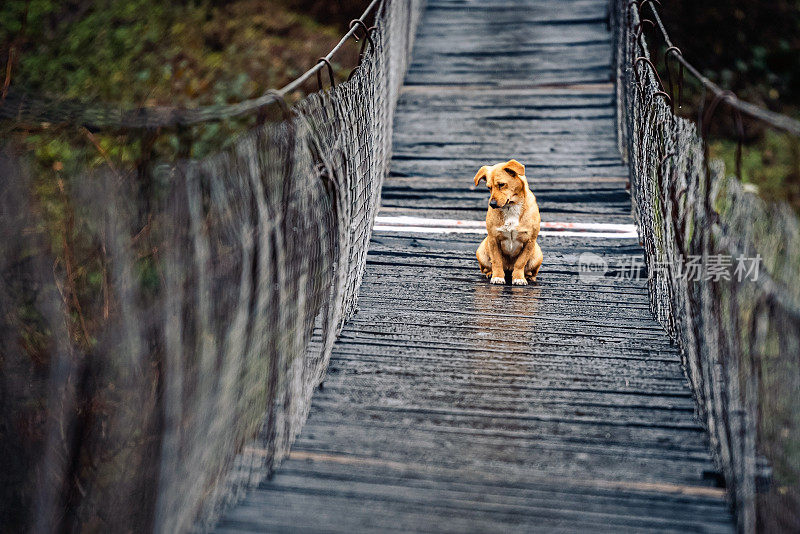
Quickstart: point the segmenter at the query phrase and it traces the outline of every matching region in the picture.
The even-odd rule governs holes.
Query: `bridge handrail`
[[[793,281],[800,267],[800,223],[787,204],[765,202],[726,172],[720,161],[710,161],[707,146],[694,123],[676,116],[649,54],[640,13],[646,3],[673,50],[652,0],[639,1],[614,0],[613,11],[617,61],[618,112],[622,151],[629,164],[633,210],[645,252],[652,311],[681,347],[684,366],[698,405],[700,417],[709,431],[712,448],[735,508],[740,531],[791,529],[800,500],[796,481],[800,466],[790,447],[800,442],[800,421],[794,408],[800,370],[796,347],[800,346],[800,296]],[[794,134],[799,130],[795,121],[752,107],[712,84],[709,88],[732,107]],[[713,266],[723,261],[736,263],[739,259],[760,265],[760,272],[738,278],[731,264],[726,273]],[[688,275],[687,260],[697,260],[701,268],[699,277]],[[674,54],[687,69],[695,69],[679,54]]]

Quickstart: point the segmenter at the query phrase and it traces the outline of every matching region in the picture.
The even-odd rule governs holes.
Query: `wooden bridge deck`
[[[529,287],[491,286],[479,275],[474,254],[481,235],[424,233],[394,228],[382,218],[372,242],[358,311],[337,343],[324,389],[316,394],[309,419],[291,454],[272,478],[255,489],[217,525],[220,532],[309,531],[342,532],[381,531],[732,531],[732,521],[722,490],[717,488],[705,434],[693,415],[693,402],[674,347],[649,312],[645,280],[615,279],[616,268],[592,285],[578,280],[578,256],[592,251],[616,265],[642,256],[638,240],[552,233],[539,239],[546,258],[537,284]],[[480,166],[514,157],[527,165],[529,181],[539,201],[543,221],[632,223],[624,167],[615,144],[614,91],[611,79],[612,46],[605,20],[606,0],[429,0],[397,114],[392,172],[384,187],[381,217],[407,216],[482,221],[487,200],[485,190],[471,191],[471,179]]]

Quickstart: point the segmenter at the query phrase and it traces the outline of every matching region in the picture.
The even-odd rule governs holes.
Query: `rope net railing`
[[[670,95],[656,72],[645,42],[647,24],[641,23],[648,2],[616,1],[614,8],[621,148],[629,163],[633,209],[646,257],[652,311],[680,346],[685,369],[698,405],[699,416],[709,430],[711,445],[734,505],[740,531],[796,531],[800,526],[800,372],[800,292],[795,281],[800,268],[800,224],[787,204],[765,202],[735,178],[727,176],[721,162],[709,161],[706,145],[697,125],[674,114]],[[736,110],[741,102],[722,93],[713,105],[721,103]],[[792,121],[777,126],[791,132]]]
[[[260,103],[243,122],[186,125],[113,123],[107,115],[86,129],[85,113],[50,105],[46,121],[66,123],[64,127],[11,123],[25,135],[8,135],[0,148],[0,275],[2,420],[3,524],[14,531],[72,531],[181,532],[207,529],[226,505],[236,500],[246,485],[258,482],[284,456],[307,416],[312,391],[321,384],[336,336],[355,308],[381,187],[390,156],[393,114],[422,6],[420,1],[374,1],[374,26],[362,62],[350,80],[309,96],[283,112],[283,120],[267,121]],[[67,161],[46,159],[66,146],[78,154]],[[35,113],[24,119],[28,123],[44,120]]]

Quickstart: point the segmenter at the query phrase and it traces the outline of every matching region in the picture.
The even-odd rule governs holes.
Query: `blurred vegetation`
[[[741,170],[744,182],[757,186],[761,197],[769,201],[788,201],[796,210],[800,210],[800,140],[793,136],[767,129],[759,139],[746,145],[742,150]],[[736,154],[737,142],[729,139],[721,139],[713,142],[710,147],[710,157],[722,159],[728,172],[736,172]]]
[[[236,102],[257,96],[269,88],[282,86],[309,68],[341,38],[341,19],[322,22],[276,1],[262,0],[156,2],[152,0],[7,0],[0,7],[0,55],[6,68],[10,57],[10,88],[17,91],[75,99],[135,105],[185,105]],[[356,49],[354,45],[334,60],[342,72],[356,64]]]
[[[712,0],[701,2],[686,0],[669,0],[659,12],[673,40],[690,61],[718,84],[737,93],[741,98],[783,113],[795,111],[800,101],[800,0],[774,0],[767,2],[754,2],[750,0]]]
[[[350,21],[360,16],[369,3],[369,0],[343,0],[331,1],[309,0],[279,0],[280,4],[294,11],[303,13],[317,20],[326,22],[332,24],[337,24],[341,30],[348,30]]]
[[[664,3],[659,12],[674,44],[680,48],[684,56],[710,79],[725,89],[733,90],[740,98],[771,110],[800,119],[800,0],[776,0],[769,2],[753,2],[749,0],[713,0],[702,2],[687,0],[671,0]],[[766,200],[786,200],[800,214],[800,173],[798,169],[798,141],[789,135],[769,130],[764,124],[745,118],[745,139],[742,162],[742,180],[755,186]],[[727,172],[735,172],[735,152],[738,137],[729,113],[722,105],[717,112],[711,132],[710,154],[725,160]],[[685,78],[683,106],[679,113],[695,121],[701,101],[708,98],[694,79],[687,74]],[[663,66],[664,48],[659,31],[648,32],[650,44],[654,45],[663,81],[667,83],[666,71]],[[677,65],[671,60],[673,80],[676,80]],[[646,6],[642,13],[646,18],[650,12]]]

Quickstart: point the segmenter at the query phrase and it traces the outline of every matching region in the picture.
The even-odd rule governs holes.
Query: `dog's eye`
[[[501,183],[497,186],[501,189],[505,187],[506,185],[505,183]]]

